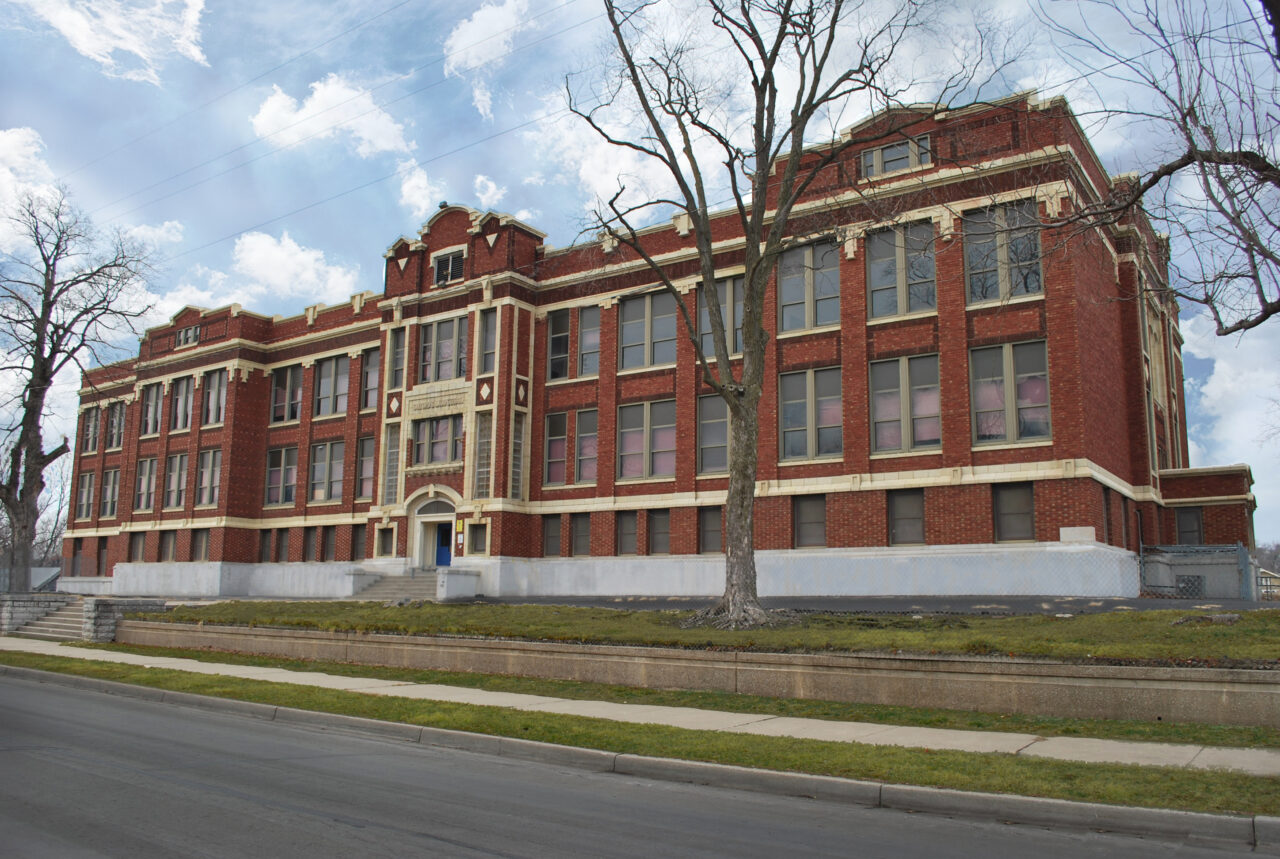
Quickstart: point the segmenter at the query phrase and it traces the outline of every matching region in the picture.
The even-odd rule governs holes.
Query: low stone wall
[[[118,625],[126,613],[161,612],[167,610],[166,601],[157,599],[119,599],[85,598],[84,605],[82,640],[94,642],[110,642],[116,639]]]
[[[122,621],[117,630],[118,642],[171,647],[202,647],[296,658],[329,660],[410,668],[517,675],[652,688],[720,691],[769,696],[1085,718],[1280,726],[1280,672],[1216,669],[1143,668],[1075,665],[1042,661],[850,655],[778,654],[405,636]]]
[[[0,634],[8,634],[33,621],[37,620],[71,602],[74,597],[58,594],[33,593],[31,594],[0,594]]]

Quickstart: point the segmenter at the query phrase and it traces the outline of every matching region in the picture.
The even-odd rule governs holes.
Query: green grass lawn
[[[661,726],[622,724],[605,720],[359,694],[292,685],[13,652],[0,652],[0,662],[162,688],[284,706],[628,753],[899,783],[1129,805],[1239,814],[1280,814],[1280,780],[1230,773],[1101,764],[1084,764],[1001,755],[897,748],[696,731]]]
[[[794,652],[885,652],[1027,656],[1086,661],[1131,661],[1199,665],[1249,664],[1280,669],[1280,610],[1242,612],[1238,623],[1174,622],[1185,617],[1200,618],[1204,612],[1186,611],[1115,612],[1058,617],[1042,615],[998,617],[949,615],[920,617],[872,615],[804,614],[798,622],[783,626],[743,631],[680,627],[692,612],[482,604],[388,607],[374,602],[264,602],[252,601],[179,608],[146,619],[210,623],[428,635],[456,635],[570,642]]]

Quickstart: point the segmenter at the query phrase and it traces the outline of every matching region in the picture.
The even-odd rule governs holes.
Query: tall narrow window
[[[96,452],[98,447],[100,414],[100,408],[93,407],[84,411],[82,417],[82,440],[81,453]]]
[[[596,306],[580,308],[578,320],[578,376],[589,376],[598,374],[599,370],[600,335],[600,308]]]
[[[871,363],[871,382],[873,437],[873,447],[876,452],[903,451],[938,447],[940,443],[940,404],[937,355],[929,355]]]
[[[837,324],[840,316],[839,285],[839,253],[837,244],[825,242],[785,251],[778,266],[779,326],[781,331],[801,330],[821,326]]]
[[[699,396],[698,403],[698,473],[720,473],[728,470],[728,414],[726,401],[717,394]]]
[[[618,511],[616,515],[616,539],[618,555],[632,555],[637,554],[638,519],[636,511]]]
[[[995,540],[1000,541],[1029,541],[1035,539],[1034,516],[1034,500],[1032,483],[1018,483],[1016,484],[994,484],[992,488],[994,508]]]
[[[144,386],[142,392],[141,403],[142,411],[140,427],[140,434],[145,436],[160,432],[162,409],[162,387],[158,384]]]
[[[670,363],[674,363],[676,359],[677,325],[677,310],[674,296],[664,291],[625,299],[620,303],[619,360],[621,369],[625,369]]]
[[[135,496],[134,509],[138,511],[152,510],[154,503],[154,498],[157,460],[153,458],[138,460],[135,483]]]
[[[974,349],[971,353],[971,391],[975,442],[1023,441],[1047,438],[1051,435],[1046,351],[1044,341]],[[1006,384],[1011,377],[1014,384]]]
[[[201,562],[209,560],[210,529],[205,528],[195,529],[191,532],[191,561],[196,562]]]
[[[290,529],[286,528],[282,528],[275,531],[275,560],[279,563],[283,563],[289,561],[289,549]]]
[[[557,557],[561,555],[561,516],[557,514],[542,515],[542,553],[544,557]]]
[[[336,526],[324,526],[321,530],[322,556],[322,560],[327,561],[336,561]]]
[[[303,377],[303,368],[299,365],[275,369],[272,374],[272,400],[271,423],[278,423],[300,419]]]
[[[145,561],[145,552],[146,534],[142,532],[134,532],[129,535],[129,560],[136,563]]]
[[[573,513],[570,519],[571,541],[571,554],[575,556],[587,556],[591,554],[591,513]]]
[[[492,412],[481,412],[476,415],[476,454],[473,475],[473,498],[490,498],[492,493],[492,432],[493,416]]]
[[[344,355],[317,361],[315,365],[315,397],[313,414],[317,416],[344,414],[347,410],[349,378],[349,358]]]
[[[367,525],[363,523],[352,525],[351,534],[351,561],[361,561],[366,558],[367,550]]]
[[[1177,540],[1178,545],[1204,545],[1203,510],[1200,506],[1176,508]]]
[[[202,382],[203,398],[202,425],[208,425],[222,424],[224,420],[225,406],[227,387],[227,372],[225,368],[205,373]]]
[[[93,511],[93,500],[95,476],[92,472],[80,474],[77,490],[76,519],[88,519],[92,517]]]
[[[933,226],[931,222],[923,222],[870,233],[866,238],[867,276],[870,316],[877,318],[934,309],[936,302]]]
[[[896,490],[887,492],[889,528],[889,545],[920,544],[925,543],[924,518],[924,490],[914,490]]]
[[[969,303],[1000,300],[1021,295],[1035,294],[1043,291],[1040,263],[1039,223],[1036,201],[1030,200],[1013,204],[963,213],[963,225],[966,272],[968,286]]]
[[[168,456],[166,464],[164,506],[166,508],[180,508],[184,506],[188,458],[186,453]]]
[[[198,470],[198,479],[196,505],[207,506],[216,505],[219,500],[222,453],[221,449],[204,450],[199,453]]]
[[[718,280],[715,285],[719,300],[720,315],[726,334],[726,346],[730,354],[742,353],[743,343],[742,331],[744,298],[743,277]],[[713,332],[710,307],[713,300],[711,290],[699,288],[699,317],[700,347],[704,355],[709,358],[715,357]],[[727,335],[731,330],[732,336]]]
[[[566,460],[567,454],[567,413],[553,413],[546,417],[546,442],[544,476],[544,484],[552,485],[565,483],[567,478]]]
[[[110,404],[107,408],[106,446],[108,450],[122,447],[124,434],[125,414],[125,403],[117,402]]]
[[[273,557],[271,540],[272,534],[271,530],[264,529],[259,531],[258,536],[258,561],[261,563],[270,563]]]
[[[117,516],[120,471],[118,468],[104,471],[102,484],[100,516],[105,518]]]
[[[405,328],[396,328],[389,331],[389,349],[390,357],[388,377],[388,390],[398,390],[403,387],[404,375],[405,347]]]
[[[524,455],[524,440],[526,417],[526,413],[517,411],[513,416],[512,440],[511,445],[511,478],[510,497],[517,500],[522,498],[523,494]]]
[[[375,439],[371,437],[366,437],[357,440],[357,470],[356,499],[371,499],[374,493],[375,479]]]
[[[598,411],[593,410],[582,410],[577,413],[575,441],[576,452],[575,479],[576,483],[588,483],[595,482],[597,478],[598,424]]]
[[[497,312],[495,308],[481,310],[480,318],[481,351],[479,372],[483,374],[494,372],[496,367],[497,339]]]
[[[464,377],[466,373],[467,331],[467,316],[420,325],[420,346],[419,381],[441,381]]]
[[[387,427],[384,449],[383,486],[382,502],[384,506],[395,504],[398,500],[399,488],[400,449],[400,424],[393,424]]]
[[[620,479],[666,476],[674,476],[676,455],[675,400],[648,403],[638,403],[620,407],[618,413],[619,452],[618,473]]]
[[[194,377],[184,377],[174,380],[171,384],[171,420],[170,429],[174,431],[190,429],[193,401]]]
[[[310,464],[310,500],[315,501],[341,500],[343,488],[343,470],[345,450],[345,442],[335,441],[312,445]]]
[[[317,549],[317,543],[318,529],[314,526],[310,526],[303,529],[303,560],[309,562],[318,560]]]
[[[647,555],[670,554],[670,510],[650,510],[647,515],[648,533]]]
[[[361,409],[375,409],[378,404],[381,352],[380,347],[374,347],[363,351],[361,367]]]
[[[566,309],[552,311],[548,315],[548,366],[547,379],[552,380],[569,378],[570,317],[570,311]]]
[[[272,449],[268,453],[266,504],[285,504],[294,502],[297,476],[297,447]]]
[[[721,553],[723,549],[722,520],[722,507],[703,507],[698,509],[698,549],[700,553]]]
[[[842,412],[839,367],[780,375],[780,408],[782,459],[805,459],[840,455],[842,451]]]
[[[795,548],[826,546],[826,499],[824,495],[793,496],[793,514],[794,544]]]
[[[159,550],[159,560],[163,562],[171,562],[176,561],[176,540],[177,532],[173,530],[160,531]]]

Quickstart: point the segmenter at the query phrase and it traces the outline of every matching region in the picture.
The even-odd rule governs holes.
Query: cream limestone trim
[[[943,450],[939,447],[922,448],[903,451],[896,451],[871,453],[869,458],[874,461],[888,460],[922,456],[940,456]]]
[[[1160,477],[1187,477],[1206,476],[1218,474],[1238,474],[1242,471],[1248,475],[1252,483],[1252,476],[1251,469],[1247,464],[1240,463],[1231,465],[1162,469],[1157,472]]]
[[[1252,504],[1256,503],[1256,499],[1253,493],[1248,493],[1243,495],[1217,496],[1208,496],[1196,498],[1172,499],[1165,502],[1165,506],[1172,507],[1205,506],[1216,506],[1245,503]]]
[[[936,308],[931,310],[919,311],[883,317],[868,318],[865,323],[868,327],[872,327],[896,322],[917,320],[930,318],[938,315]]]
[[[1004,307],[1032,303],[1045,300],[1045,293],[1043,287],[1041,292],[1027,295],[1009,296],[966,304],[966,310],[976,310],[994,307]]]
[[[842,326],[838,323],[835,324],[819,326],[789,331],[777,334],[774,339],[779,341],[798,338],[809,335],[842,330]],[[729,357],[740,356],[742,352],[735,352]],[[716,360],[713,355],[709,360]]]
[[[1014,450],[1027,448],[1046,447],[1051,447],[1055,442],[1051,439],[1045,440],[1021,442],[1009,442],[997,444],[993,443],[981,444],[973,444],[970,449],[973,452],[998,450]]]

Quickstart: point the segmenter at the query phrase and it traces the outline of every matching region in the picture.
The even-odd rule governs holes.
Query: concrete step
[[[413,576],[390,576],[384,577],[355,595],[355,599],[366,601],[390,601],[403,599],[422,600],[434,600],[436,596],[437,580],[435,573],[420,573]]]
[[[69,603],[52,611],[40,618],[28,623],[13,634],[17,636],[43,640],[66,641],[81,640],[83,631],[83,598],[76,598]]]

